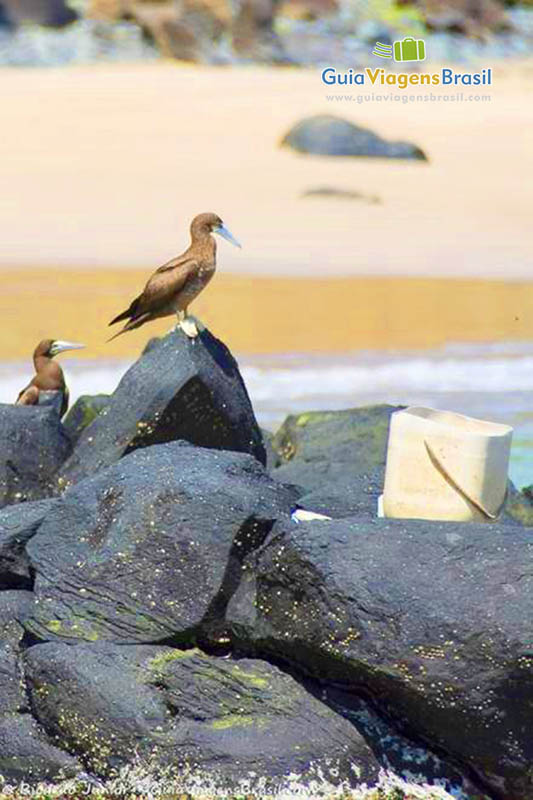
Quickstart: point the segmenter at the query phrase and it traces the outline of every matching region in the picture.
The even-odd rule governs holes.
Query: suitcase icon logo
[[[402,40],[395,41],[393,45],[394,51],[394,59],[396,62],[415,61],[423,61],[426,57],[425,44],[424,40],[420,39],[416,40],[410,37],[407,37]]]

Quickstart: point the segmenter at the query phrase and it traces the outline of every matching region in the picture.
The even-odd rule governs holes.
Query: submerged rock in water
[[[55,476],[70,454],[72,449],[69,439],[61,423],[59,415],[54,405],[20,406],[0,404],[0,507],[29,500],[36,500],[51,496],[56,490]]]
[[[300,121],[282,139],[281,144],[299,152],[319,155],[375,157],[380,158],[427,160],[425,153],[416,145],[406,142],[393,142],[385,140],[373,132],[334,115],[317,115]]]
[[[102,640],[121,642],[156,642],[171,636],[191,643],[200,635],[208,637],[224,614],[225,605],[240,580],[242,559],[262,543],[275,520],[289,513],[294,494],[268,476],[260,464],[249,455],[196,448],[179,441],[136,451],[115,465],[70,488],[54,506],[26,548],[35,574],[36,607],[26,626],[41,639]]]
[[[201,770],[214,781],[231,786],[252,775],[273,788],[294,773],[304,783],[321,775],[335,784],[354,777],[358,769],[360,781],[375,781],[380,766],[354,726],[306,691],[295,679],[265,662],[255,659],[223,659],[209,656],[198,650],[183,650],[154,646],[119,646],[106,643],[84,644],[74,647],[59,643],[48,643],[32,647],[25,653],[25,670],[31,701],[39,722],[96,773],[104,775],[131,762],[133,752],[146,771],[156,771],[160,765],[171,767],[178,775],[184,768]]]
[[[155,347],[146,352],[128,371],[111,397],[107,406],[81,436],[73,453],[61,472],[62,484],[74,483],[118,461],[122,456],[139,448],[176,440],[185,440],[201,447],[250,453],[262,463],[266,463],[266,456],[261,434],[246,389],[235,360],[224,344],[205,330],[193,341],[180,331],[171,332]]]
[[[530,766],[533,760],[533,741],[530,735],[533,656],[530,627],[533,605],[532,540],[528,532],[515,526],[390,520],[364,521],[349,519],[300,525],[296,536],[292,528],[277,525],[229,604],[227,614],[236,643],[285,660],[323,681],[352,692],[365,690],[378,709],[415,740],[422,741],[467,772],[492,796],[530,800],[533,790]]]

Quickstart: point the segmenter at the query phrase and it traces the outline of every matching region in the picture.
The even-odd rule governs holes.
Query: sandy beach
[[[329,103],[318,71],[263,68],[222,69],[156,64],[0,71],[3,120],[0,148],[0,214],[1,334],[5,359],[27,356],[41,335],[85,340],[93,357],[134,355],[150,335],[166,331],[172,321],[163,321],[105,346],[107,321],[140,291],[152,270],[187,246],[189,219],[201,209],[217,211],[244,245],[241,251],[220,243],[218,275],[194,307],[194,312],[239,352],[346,351],[362,347],[433,346],[447,340],[529,339],[533,334],[533,278],[531,218],[533,183],[525,179],[533,160],[531,146],[533,63],[495,66],[490,103]],[[338,113],[388,138],[412,140],[428,153],[429,163],[301,156],[277,146],[290,125],[308,114]],[[303,196],[321,186],[363,194],[363,200]]]
[[[533,283],[446,279],[390,278],[278,278],[231,276],[220,273],[191,308],[197,316],[238,354],[254,354],[347,352],[364,349],[433,348],[450,341],[480,342],[533,339]],[[61,270],[57,269],[11,270],[2,272],[3,291],[0,297],[0,310],[3,351],[2,361],[28,359],[37,341],[48,336],[84,342],[88,349],[74,353],[75,358],[123,358],[137,355],[150,336],[164,334],[175,322],[174,318],[161,319],[106,344],[106,340],[116,329],[107,328],[108,321],[127,305],[134,294],[142,289],[147,274],[141,270]]]
[[[3,69],[0,76],[3,109],[0,151],[0,181],[3,187],[0,210],[1,265],[11,266],[155,267],[184,248],[190,218],[199,211],[215,210],[243,243],[243,252],[223,248],[220,261],[223,271],[248,275],[396,275],[531,278],[533,182],[526,180],[533,162],[531,145],[533,62],[495,66],[490,102],[362,103],[326,101],[332,89],[321,84],[319,70],[259,68],[223,69],[161,64],[29,70]],[[302,156],[278,147],[279,141],[294,122],[315,113],[336,113],[391,139],[409,139],[427,151],[429,163]],[[302,196],[307,190],[325,186],[379,197],[380,203]],[[368,95],[368,87],[353,87],[353,95]],[[432,87],[434,95],[451,93],[448,87]]]

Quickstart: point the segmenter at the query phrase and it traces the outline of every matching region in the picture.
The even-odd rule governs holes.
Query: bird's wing
[[[199,267],[198,261],[194,258],[179,257],[160,267],[150,278],[136,304],[132,318],[136,318],[147,312],[157,310],[167,305],[177,293],[181,291],[191,276],[195,274]]]
[[[137,320],[142,316],[158,310],[166,305],[171,299],[185,284],[190,276],[198,269],[199,265],[196,259],[182,255],[161,266],[149,279],[141,295],[134,299],[128,308],[112,319],[109,325],[113,325],[120,321],[128,319]]]
[[[38,404],[39,398],[39,389],[35,385],[31,384],[24,389],[20,392],[17,398],[16,405],[34,405]]]

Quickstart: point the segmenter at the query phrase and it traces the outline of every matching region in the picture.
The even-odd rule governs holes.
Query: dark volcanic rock
[[[28,23],[56,27],[60,27],[68,24],[77,19],[77,15],[65,0],[2,0],[2,5],[5,10],[6,16],[10,22],[15,24]]]
[[[383,490],[384,472],[384,467],[378,467],[367,472],[362,475],[350,475],[336,480],[327,482],[321,487],[301,496],[298,500],[298,505],[307,510],[334,518],[344,518],[354,516],[360,517],[373,518],[377,516],[379,498]]]
[[[10,644],[0,639],[0,722],[4,714],[11,713],[15,713],[21,710],[26,702],[22,679],[22,675],[19,669],[18,658],[16,651],[12,648]]]
[[[348,690],[365,689],[377,706],[416,741],[422,741],[476,776],[479,783],[496,799],[529,800],[533,793],[533,740],[530,736],[533,700],[533,655],[530,620],[533,614],[533,540],[528,532],[515,526],[380,520],[360,522],[352,519],[299,525],[297,534],[278,525],[259,555],[254,572],[250,571],[226,611],[238,643],[284,658],[307,672]]]
[[[19,406],[0,404],[0,507],[28,500],[37,500],[51,495],[55,490],[56,484],[54,476],[70,454],[71,446],[68,438],[64,431],[54,406]]]
[[[340,156],[352,156],[403,159],[428,160],[423,151],[415,145],[405,142],[391,142],[383,139],[369,130],[355,125],[348,121],[333,115],[317,115],[298,122],[285,136],[281,144],[299,152],[319,155]]]
[[[56,747],[49,742],[30,714],[5,714],[0,717],[0,775],[8,782],[21,782],[32,784],[45,780],[50,781],[73,777],[82,770],[82,766],[75,758]]]
[[[334,517],[342,517],[355,514],[375,516],[377,512],[377,500],[382,491],[390,417],[399,407],[384,405],[338,411],[312,412],[289,416],[275,435],[272,445],[282,464],[272,473],[278,480],[302,487],[299,504],[306,509]]]
[[[109,395],[103,394],[97,395],[86,395],[80,396],[68,412],[63,421],[63,425],[73,445],[77,443],[81,435],[107,406],[109,402]]]
[[[32,592],[21,590],[9,590],[0,592],[0,641],[9,644],[13,649],[17,649],[24,632],[23,623],[32,609],[34,601],[34,596]]]
[[[9,588],[26,589],[31,589],[33,583],[29,569],[29,562],[24,546],[35,533],[44,518],[56,501],[51,499],[41,501],[22,503],[0,511],[0,590]]]
[[[121,642],[153,642],[175,635],[191,637],[221,615],[240,578],[242,558],[262,543],[274,520],[289,512],[293,499],[291,492],[271,479],[257,461],[249,455],[196,448],[185,443],[175,442],[136,451],[106,470],[66,491],[26,548],[36,575],[35,590],[37,601],[34,614],[27,624],[40,638],[103,639]]]
[[[205,329],[196,340],[190,340],[182,331],[170,333],[155,347],[143,355],[126,374],[110,399],[109,404],[80,438],[72,456],[62,470],[63,483],[74,483],[116,462],[124,455],[138,448],[181,439],[202,447],[251,453],[262,463],[267,463],[261,435],[237,363],[225,346]]]
[[[0,717],[7,713],[14,713],[28,708],[27,704],[22,672],[18,662],[19,648],[24,632],[23,623],[33,606],[34,598],[32,592],[22,591],[0,591]]]
[[[264,661],[245,659],[239,661],[210,657],[197,650],[184,651],[152,646],[118,646],[105,643],[70,646],[54,642],[32,647],[25,655],[26,674],[33,708],[40,722],[93,770],[104,775],[129,762],[134,751],[146,765],[171,764],[178,772],[185,766],[201,769],[218,783],[235,784],[252,773],[275,784],[291,773],[303,774],[304,778],[316,777],[318,769],[335,782],[354,776],[352,765],[360,769],[362,781],[375,779],[379,767],[371,752],[353,726],[307,692],[292,678]]]

